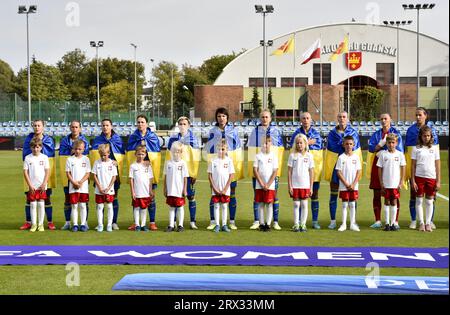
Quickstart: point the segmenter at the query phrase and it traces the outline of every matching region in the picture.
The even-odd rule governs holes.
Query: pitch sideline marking
[[[446,196],[439,193],[436,193],[437,196],[447,201],[449,201],[449,197]]]

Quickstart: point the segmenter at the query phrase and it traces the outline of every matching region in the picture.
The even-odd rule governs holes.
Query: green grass
[[[120,193],[120,205],[119,224],[122,230],[111,233],[96,233],[93,229],[87,233],[72,233],[58,230],[41,233],[31,233],[17,229],[24,221],[24,195],[22,189],[21,152],[0,151],[1,166],[0,199],[0,245],[256,245],[289,246],[340,246],[347,247],[370,246],[435,247],[448,247],[448,201],[441,198],[437,199],[435,221],[438,229],[432,233],[421,233],[409,230],[409,210],[408,206],[409,192],[402,190],[400,220],[401,230],[395,234],[372,230],[368,226],[373,223],[372,193],[368,188],[368,182],[364,177],[361,182],[357,221],[361,228],[361,233],[348,232],[340,233],[326,229],[329,222],[328,204],[329,186],[327,182],[321,182],[319,220],[322,227],[320,231],[309,229],[307,233],[292,233],[289,229],[292,225],[292,202],[287,193],[286,170],[280,180],[279,196],[280,200],[280,224],[284,230],[262,233],[248,229],[253,220],[252,200],[253,196],[250,179],[246,178],[239,182],[237,189],[238,207],[236,220],[239,230],[228,233],[215,234],[205,229],[209,222],[209,210],[208,206],[210,193],[206,173],[206,165],[203,161],[200,167],[199,181],[196,185],[197,197],[197,224],[200,229],[196,231],[187,229],[184,233],[164,233],[163,229],[168,225],[168,210],[160,187],[157,191],[157,221],[160,231],[139,234],[125,230],[131,224],[132,216],[128,186],[123,183]],[[111,290],[112,286],[126,274],[148,272],[282,273],[289,274],[345,274],[364,275],[368,273],[364,268],[310,267],[218,266],[169,266],[157,265],[81,266],[81,287],[67,287],[65,281],[67,272],[62,264],[55,266],[0,266],[0,294],[129,294],[125,292],[115,292]],[[380,275],[448,276],[448,269],[383,268]],[[64,223],[63,206],[64,197],[62,188],[56,188],[51,199],[54,206],[54,220],[58,228]],[[446,151],[441,151],[442,165],[442,185],[441,194],[449,196],[447,162],[448,156]],[[91,228],[96,226],[95,204],[92,190],[91,195],[89,224]],[[139,292],[143,294],[179,294],[180,292]],[[188,210],[185,209],[185,225],[189,219]],[[205,292],[182,292],[190,294],[205,294]],[[228,294],[231,292],[209,292],[213,294]],[[338,207],[337,218],[339,223],[341,212]]]

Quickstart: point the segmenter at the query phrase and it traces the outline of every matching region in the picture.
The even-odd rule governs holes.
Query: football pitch
[[[449,189],[448,184],[447,151],[441,151],[442,185],[439,193],[448,199],[438,197],[436,203],[436,211],[434,219],[437,229],[432,233],[422,233],[408,229],[409,221],[409,191],[402,190],[399,223],[402,229],[397,232],[385,232],[368,228],[374,221],[372,206],[372,192],[368,187],[368,181],[364,176],[360,183],[357,220],[362,232],[328,230],[329,218],[328,204],[329,186],[327,182],[322,181],[319,194],[320,202],[319,223],[323,229],[317,230],[310,229],[311,213],[309,209],[308,222],[308,233],[294,233],[290,230],[293,223],[292,201],[287,193],[287,162],[288,152],[285,152],[283,173],[280,182],[278,194],[280,205],[279,222],[283,230],[266,233],[248,230],[253,221],[253,194],[251,179],[247,177],[240,181],[237,188],[237,209],[236,222],[238,230],[227,233],[216,233],[206,230],[209,220],[209,202],[210,194],[205,162],[201,162],[196,189],[198,230],[189,230],[189,211],[185,205],[185,223],[186,231],[182,233],[167,233],[163,231],[168,224],[168,207],[165,203],[161,181],[156,192],[157,207],[156,220],[159,230],[149,233],[128,231],[127,227],[132,223],[132,212],[129,187],[124,176],[119,194],[120,209],[118,222],[121,229],[110,233],[99,233],[94,230],[97,220],[96,216],[93,189],[90,184],[90,202],[89,225],[91,229],[86,233],[75,233],[59,230],[65,221],[63,209],[64,197],[62,186],[54,189],[52,197],[54,221],[58,230],[32,233],[18,230],[24,221],[24,201],[21,151],[0,151],[0,241],[0,245],[217,245],[302,246],[365,247],[448,247],[449,240],[448,227],[448,203]],[[64,265],[49,265],[47,266],[0,266],[0,294],[211,294],[240,294],[236,292],[213,292],[111,291],[112,286],[124,276],[133,273],[237,273],[290,274],[367,275],[365,268],[321,267],[230,266],[146,265],[80,265],[80,286],[66,286],[67,272]],[[448,269],[381,268],[380,276],[396,275],[401,276],[448,276]],[[341,222],[340,201],[337,212],[337,225]],[[268,293],[246,292],[243,294],[266,294]]]

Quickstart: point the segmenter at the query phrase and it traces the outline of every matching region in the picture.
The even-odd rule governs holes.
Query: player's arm
[[[337,175],[339,179],[344,185],[346,187],[347,187],[348,190],[351,185],[348,183],[346,181],[343,175],[341,170],[337,170],[336,168],[337,174]]]
[[[253,172],[255,176],[256,179],[261,186],[262,187],[264,188],[265,186],[265,184],[260,175],[258,169],[258,167],[253,167]]]
[[[210,184],[211,189],[213,190],[215,194],[219,195],[220,194],[219,190],[215,187],[212,176],[212,173],[208,173],[208,177]]]
[[[86,173],[83,177],[79,182],[80,185],[85,182],[85,181],[89,179],[90,173],[91,172],[86,172]]]
[[[312,196],[313,191],[314,175],[314,167],[311,167],[309,170],[310,186],[310,195],[308,196]]]
[[[400,166],[400,181],[399,183],[398,190],[400,190],[405,177],[406,171],[406,167],[404,166]]]
[[[269,180],[266,185],[267,186],[267,190],[268,189],[275,179],[277,175],[278,169],[277,167],[276,169],[274,169],[272,174]]]
[[[415,191],[417,192],[418,187],[415,181],[416,165],[416,160],[414,159],[412,159],[411,162],[412,163],[411,168],[411,185],[414,190]]]
[[[289,166],[288,167],[288,188],[290,196],[292,197],[293,193],[292,182],[292,174],[293,168]]]
[[[378,166],[377,165],[378,172],[378,176],[380,183],[381,189],[383,192],[384,188],[383,178],[382,176],[383,172],[383,168]]]
[[[152,199],[154,197],[154,193],[152,185],[153,181],[153,177],[150,177],[149,182],[149,194]]]
[[[164,185],[164,195],[167,199],[167,183],[166,179],[167,177],[168,176],[164,175],[164,181],[163,179]]]
[[[48,182],[50,171],[50,169],[49,168],[45,168],[45,174],[44,179],[41,186],[39,188],[40,191],[44,191],[46,190],[46,186]]]
[[[361,176],[361,171],[362,173],[361,169],[358,169],[354,180],[350,187],[352,191],[353,189],[354,191],[354,188],[358,182]]]
[[[184,177],[183,180],[183,196],[185,196],[186,198],[187,194],[187,177]]]
[[[33,186],[32,185],[31,180],[28,173],[28,169],[24,169],[23,172],[25,180],[29,188],[29,191],[32,193],[34,193],[35,190]]]
[[[96,186],[100,192],[104,192],[103,191],[102,187],[98,179],[97,174],[93,173],[94,181]]]
[[[229,178],[224,188],[221,193],[222,195],[225,194],[225,193],[228,189],[229,188],[234,177],[234,173],[231,173],[229,176]]]
[[[435,159],[436,176],[436,186],[435,190],[438,191],[440,190],[441,183],[440,185],[441,177],[441,166],[440,159],[437,159],[436,161]]]
[[[134,186],[134,182],[133,178],[130,178],[130,189],[133,201],[134,200],[136,199],[136,198]],[[151,188],[151,182],[150,184],[150,190]]]
[[[79,188],[78,185],[78,183],[74,180],[70,171],[66,171],[66,175],[69,180],[70,184],[71,182],[75,189]]]

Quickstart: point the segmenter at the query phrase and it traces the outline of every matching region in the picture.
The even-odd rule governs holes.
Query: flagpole
[[[294,31],[293,42],[294,47],[293,56],[293,101],[292,118],[292,122],[296,121],[295,120],[295,108],[296,90],[296,86],[295,81],[296,83],[295,72],[295,63],[296,47],[295,38],[296,34]]]
[[[347,66],[348,84],[348,105],[347,112],[349,118],[350,116],[350,79],[349,68],[349,64],[350,46],[350,37],[348,32],[347,34],[347,39],[348,43],[347,52]]]
[[[322,60],[321,56],[322,56],[321,46],[322,38],[322,34],[320,34],[320,62],[319,60],[320,66],[320,125],[323,126],[323,98],[322,81]]]

